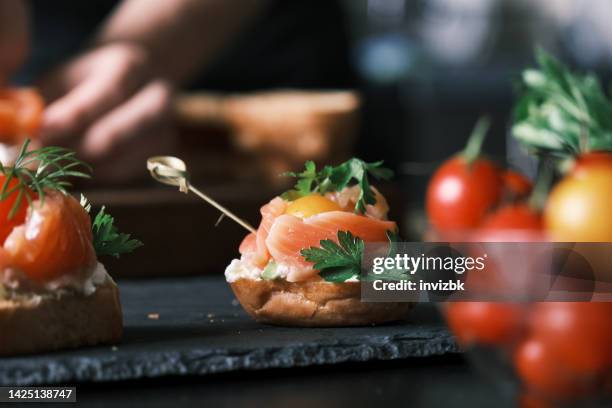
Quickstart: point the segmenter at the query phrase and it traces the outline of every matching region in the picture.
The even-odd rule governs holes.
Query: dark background
[[[516,83],[523,69],[533,64],[533,50],[539,45],[577,69],[597,71],[606,84],[612,53],[612,8],[606,0],[552,0],[535,2],[508,0],[294,0],[274,2],[188,84],[178,92],[205,92],[224,95],[243,94],[289,88],[303,90],[355,89],[361,97],[361,111],[350,152],[318,158],[320,163],[337,163],[352,154],[370,161],[382,159],[397,172],[393,183],[382,186],[405,238],[420,241],[424,229],[423,198],[427,180],[440,162],[462,149],[479,115],[490,115],[494,123],[483,148],[490,155],[533,176],[535,167],[512,141],[509,134]],[[141,254],[112,266],[127,271],[142,269],[138,275],[161,274],[171,266],[158,256],[168,250],[186,265],[172,267],[172,274],[220,271],[239,244],[243,232],[226,220],[215,231],[211,228],[219,215],[196,200],[188,200],[166,186],[159,186],[147,176],[143,163],[141,183],[129,186],[108,186],[89,194],[94,205],[106,204],[123,226],[147,243]],[[281,184],[276,163],[292,152],[275,153],[281,158],[246,149],[237,149],[232,130],[183,126],[181,156],[189,163],[193,182],[255,225],[259,224],[259,207],[290,184]],[[34,83],[41,74],[88,46],[91,36],[117,2],[108,0],[84,3],[76,0],[32,1],[33,33],[32,56],[15,79],[21,83]],[[214,244],[218,255],[203,262],[194,254],[199,248]],[[289,161],[284,170],[297,170],[306,158]],[[194,229],[204,236],[195,242],[192,237]]]
[[[353,42],[353,62],[361,80],[361,86],[366,96],[366,118],[358,149],[361,155],[372,159],[383,157],[394,164],[402,176],[404,192],[410,195],[414,206],[420,206],[426,179],[435,163],[461,150],[478,116],[488,114],[493,120],[493,125],[485,145],[485,152],[533,175],[534,168],[513,143],[508,133],[517,81],[523,69],[533,64],[533,51],[539,45],[577,69],[595,71],[606,81],[609,73],[612,38],[609,25],[604,22],[612,16],[612,6],[604,1],[509,1],[429,0],[413,1],[391,0],[343,1],[350,18]]]

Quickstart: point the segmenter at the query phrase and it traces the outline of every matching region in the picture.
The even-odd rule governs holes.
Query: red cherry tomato
[[[532,319],[532,332],[534,337],[542,340],[548,349],[558,355],[558,360],[578,374],[594,375],[612,370],[612,303],[566,302],[545,302],[534,305]]]
[[[558,356],[547,345],[544,341],[535,338],[531,338],[522,343],[517,349],[514,356],[516,371],[519,377],[528,390],[557,399],[576,397],[586,394],[592,389],[591,383],[577,376],[561,364],[559,363]]]
[[[520,173],[516,171],[512,170],[507,170],[503,172],[502,177],[504,189],[504,192],[508,194],[511,198],[516,199],[525,198],[529,196],[533,188],[533,184],[531,182],[527,177]]]
[[[479,344],[498,345],[512,344],[522,335],[524,327],[523,320],[524,309],[521,305],[508,303],[480,302],[452,302],[447,304],[446,317],[450,328],[453,332],[461,345]]]
[[[483,230],[528,230],[539,231],[543,229],[543,222],[541,214],[525,203],[517,203],[504,206],[497,210],[485,219],[482,226]]]
[[[457,156],[444,163],[435,173],[428,186],[426,197],[426,206],[428,217],[433,226],[440,231],[451,230],[471,229],[477,227],[490,209],[496,205],[500,198],[502,190],[501,176],[498,167],[489,160],[481,158],[474,160],[471,164],[466,162],[462,156]]]
[[[0,244],[3,244],[7,237],[12,231],[14,227],[22,224],[25,222],[28,206],[28,202],[25,196],[22,196],[20,203],[19,203],[15,212],[12,217],[9,217],[11,210],[15,205],[18,198],[19,189],[14,188],[20,183],[17,179],[13,178],[8,183],[6,190],[8,192],[14,189],[7,197],[0,201]],[[0,174],[0,190],[6,181],[6,176]],[[35,199],[35,194],[31,190],[27,189],[28,193],[32,199]]]
[[[27,137],[36,139],[42,119],[44,107],[44,102],[38,91],[32,88],[7,88],[0,91],[0,141],[4,143],[19,144]]]

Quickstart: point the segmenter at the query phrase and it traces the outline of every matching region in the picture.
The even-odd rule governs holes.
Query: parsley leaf
[[[370,280],[376,279],[383,280],[397,281],[410,279],[410,275],[408,275],[406,270],[399,268],[393,268],[391,269],[386,269],[383,274],[379,275],[368,274],[367,279]],[[394,258],[398,252],[397,243],[401,241],[401,238],[398,233],[394,231],[388,230],[386,233],[389,243],[389,248],[387,254],[387,258]]]
[[[357,201],[355,205],[355,212],[364,214],[366,210],[366,205],[376,203],[376,197],[374,192],[370,186],[368,175],[370,175],[377,179],[390,179],[394,173],[389,169],[382,167],[383,161],[368,163],[356,158],[353,158],[337,166],[326,166],[318,172],[315,163],[311,161],[305,162],[305,170],[299,173],[289,172],[282,174],[285,176],[294,177],[298,179],[293,190],[290,190],[281,196],[286,199],[293,200],[314,193],[324,194],[330,192],[339,191],[349,186],[356,185],[360,186],[360,193]]]
[[[97,255],[109,255],[118,258],[122,254],[131,252],[139,247],[144,246],[142,242],[136,239],[130,239],[130,234],[120,233],[114,224],[114,218],[105,212],[105,207],[103,206],[95,217],[92,225],[93,231],[93,241],[95,250]]]
[[[130,234],[120,233],[114,224],[114,218],[109,214],[105,212],[105,208],[103,205],[92,222],[93,244],[95,251],[98,256],[109,255],[119,259],[121,254],[129,253],[138,248],[144,245],[142,242],[136,239],[131,239]],[[81,204],[87,212],[91,212],[91,205],[85,197],[81,195]]]
[[[301,250],[301,254],[306,261],[314,263],[314,268],[320,271],[320,276],[329,282],[343,282],[361,273],[361,259],[363,255],[365,245],[362,239],[354,236],[348,231],[338,231],[338,243],[328,239],[320,241],[321,248],[313,247]]]
[[[320,247],[312,247],[302,250],[301,254],[306,261],[314,263],[313,267],[320,271],[320,275],[325,281],[332,282],[343,282],[356,276],[360,278],[362,263],[365,247],[364,241],[360,238],[353,235],[348,231],[338,231],[338,243],[331,240],[320,240]],[[405,270],[387,270],[385,274],[376,276],[375,279],[392,280],[404,280],[409,279]],[[389,243],[388,257],[394,257],[397,252],[397,242],[401,241],[396,231],[387,231],[387,236]],[[368,276],[369,280],[373,276]]]
[[[312,186],[316,181],[318,176],[316,169],[316,164],[312,161],[307,161],[305,164],[305,170],[299,173],[293,172],[287,172],[282,174],[283,176],[294,177],[298,179],[294,189],[287,192],[283,198],[292,199],[298,198],[309,194],[312,190]]]
[[[397,253],[397,243],[401,241],[401,239],[400,235],[396,231],[388,230],[386,233],[389,243],[389,247],[387,255],[387,257],[392,258],[393,256],[394,258]]]

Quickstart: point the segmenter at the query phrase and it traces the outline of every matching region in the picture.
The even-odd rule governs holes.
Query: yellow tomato
[[[545,225],[553,238],[560,241],[577,242],[612,242],[612,168],[603,166],[591,166],[578,172],[568,175],[554,188],[549,197],[544,214]]]
[[[341,211],[341,207],[333,201],[323,196],[316,194],[312,194],[298,199],[292,202],[287,206],[286,213],[302,218],[309,217],[316,214],[332,211]]]

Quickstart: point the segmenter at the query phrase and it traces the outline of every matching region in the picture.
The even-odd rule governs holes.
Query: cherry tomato
[[[17,126],[15,120],[16,114],[16,110],[12,104],[0,102],[0,139],[4,142],[13,142],[13,138],[16,133]]]
[[[28,202],[25,196],[23,196],[15,212],[12,217],[9,217],[11,210],[15,205],[18,198],[18,189],[16,189],[3,200],[0,201],[0,244],[3,244],[7,237],[12,231],[14,227],[22,224],[25,222],[28,206]],[[12,178],[8,183],[6,190],[8,192],[16,188],[19,183],[18,179]],[[5,185],[6,179],[5,175],[0,175],[0,189]],[[26,190],[32,199],[35,199],[35,195],[30,189]]]
[[[522,343],[517,349],[514,356],[516,372],[528,390],[558,399],[576,397],[588,393],[592,387],[591,383],[581,378],[576,376],[559,362],[558,357],[547,345],[544,341],[535,338],[531,338]]]
[[[22,140],[27,137],[32,138],[36,137],[42,120],[42,115],[44,107],[44,101],[38,92],[31,88],[15,88],[11,89],[5,89],[0,91],[0,142],[15,144],[21,143]]]
[[[558,355],[558,360],[575,372],[586,375],[593,375],[612,369],[612,303],[580,302],[545,302],[534,305],[532,319],[532,333],[534,337],[543,341],[547,348]]]
[[[498,345],[512,344],[522,335],[524,327],[524,310],[521,305],[509,303],[479,302],[451,302],[447,304],[446,317],[450,328],[453,332],[461,345],[479,344]]]
[[[426,208],[429,219],[435,228],[441,231],[448,230],[454,230],[469,229],[477,227],[490,209],[496,205],[500,198],[502,190],[502,183],[499,169],[492,161],[480,157],[471,163],[466,162],[462,156],[457,156],[444,163],[435,173],[428,186],[426,197]]]
[[[504,206],[500,208],[486,218],[481,227],[485,230],[527,230],[540,231],[543,227],[542,215],[525,203],[517,203]]]
[[[554,187],[547,201],[544,212],[544,223],[553,238],[560,241],[579,242],[612,242],[612,211],[610,211],[610,202],[612,195],[612,166],[605,166],[594,164],[589,165],[583,164],[578,170],[568,175]]]
[[[502,173],[502,177],[504,189],[504,192],[508,194],[512,199],[519,199],[528,197],[533,189],[533,185],[529,179],[525,176],[517,171],[511,170],[507,170]]]

